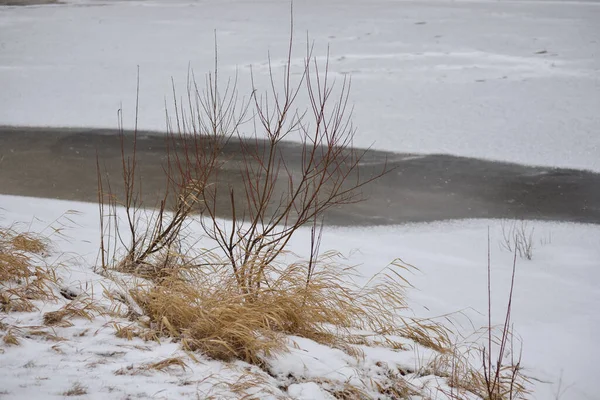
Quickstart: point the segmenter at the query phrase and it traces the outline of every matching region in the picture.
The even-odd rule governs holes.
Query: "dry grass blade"
[[[33,329],[29,330],[26,335],[26,337],[39,337],[44,339],[48,341],[55,342],[67,341],[67,339],[63,337],[57,336],[55,332],[49,332],[45,330],[37,329]]]
[[[140,338],[145,341],[155,341],[160,343],[161,332],[155,330],[147,327],[141,326],[137,323],[134,323],[124,326],[118,323],[113,323],[111,324],[115,331],[115,335],[120,338],[131,340],[135,338]]]
[[[54,326],[54,325],[67,326],[73,325],[68,320],[75,318],[82,318],[90,320],[90,321],[94,319],[95,315],[106,311],[94,303],[92,299],[76,299],[67,304],[60,309],[59,310],[45,313],[43,319],[45,325]]]
[[[143,375],[148,376],[152,375],[152,371],[169,372],[175,367],[185,371],[190,367],[186,364],[181,357],[172,357],[157,362],[151,363],[147,363],[136,367],[132,364],[125,367],[119,369],[114,372],[115,375]]]
[[[187,370],[188,366],[180,357],[171,357],[158,362],[147,364],[144,367],[145,369],[163,371],[168,369],[172,367],[178,367],[185,371]]]

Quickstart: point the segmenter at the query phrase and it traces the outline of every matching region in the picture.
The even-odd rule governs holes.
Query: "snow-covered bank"
[[[355,145],[402,152],[447,153],[523,163],[600,170],[600,44],[599,37],[600,2],[590,1],[366,1],[362,0],[326,1],[296,1],[294,9],[297,50],[291,62],[302,63],[306,30],[316,42],[315,55],[324,56],[327,44],[331,45],[331,70],[336,74],[353,76],[352,100],[355,105],[358,130]],[[217,33],[222,77],[239,72],[241,93],[250,93],[248,77],[251,64],[258,81],[265,87],[267,52],[276,66],[285,58],[289,25],[289,1],[97,1],[79,0],[65,5],[0,8],[0,124],[115,127],[117,111],[123,104],[126,124],[133,125],[137,65],[140,69],[140,126],[151,129],[164,130],[164,98],[170,96],[172,76],[182,93],[189,64],[199,75],[213,67],[214,29]]]
[[[600,227],[589,225],[531,222],[528,227],[535,228],[533,260],[518,260],[513,315],[514,328],[523,339],[523,364],[528,374],[547,383],[536,382],[534,399],[552,399],[562,380],[563,399],[593,399],[596,392],[595,376],[598,372],[596,362],[600,356],[595,334],[600,330],[600,318],[595,311],[600,305],[600,291],[595,284],[600,278]],[[347,264],[360,264],[360,271],[366,276],[373,275],[398,256],[420,270],[406,277],[417,287],[409,292],[409,302],[418,316],[433,316],[463,310],[474,326],[457,316],[465,335],[486,324],[486,297],[487,231],[490,227],[493,282],[494,324],[502,321],[510,277],[511,254],[501,249],[502,222],[493,220],[478,220],[360,229],[325,229],[322,249],[336,249],[348,257]],[[209,373],[222,374],[225,380],[234,381],[245,371],[209,362],[193,366],[187,371],[176,372],[172,375],[147,372],[115,377],[114,370],[179,355],[177,347],[170,344],[160,347],[153,343],[123,342],[129,345],[148,346],[150,351],[129,348],[123,355],[122,343],[109,334],[110,328],[99,329],[108,321],[98,320],[91,325],[99,333],[77,338],[62,345],[64,354],[42,351],[42,344],[26,339],[24,347],[7,348],[1,358],[3,387],[9,388],[15,398],[36,392],[56,395],[77,381],[89,387],[90,396],[106,396],[110,386],[119,388],[116,393],[146,393],[166,397],[188,396],[196,389],[179,385],[186,380],[197,380]],[[99,276],[90,273],[98,252],[97,208],[91,204],[2,196],[0,202],[3,225],[15,221],[32,222],[32,229],[43,228],[70,209],[78,210],[82,214],[69,216],[73,220],[64,232],[69,238],[54,236],[55,246],[66,254],[60,256],[67,268],[61,275],[75,286],[90,287]],[[311,368],[352,370],[357,367],[333,351],[323,353],[324,349],[298,339],[301,347],[315,352]],[[291,250],[299,254],[306,254],[310,233],[302,230],[291,245]],[[417,364],[428,357],[420,351],[394,361],[402,365]],[[299,360],[283,357],[279,368],[296,370]],[[291,388],[288,395],[305,393],[303,398],[311,398],[309,386],[301,388]],[[115,361],[100,353],[99,347],[113,349],[120,358]],[[77,320],[75,330],[85,331],[89,323]],[[202,390],[208,390],[214,382],[209,379],[206,384],[197,385]],[[100,360],[108,364],[104,367],[88,368]],[[39,386],[28,386],[37,375]],[[40,323],[23,319],[21,325]],[[266,387],[273,387],[273,381],[265,383]]]

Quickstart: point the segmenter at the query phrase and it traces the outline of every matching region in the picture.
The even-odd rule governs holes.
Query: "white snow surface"
[[[161,344],[116,338],[109,319],[101,316],[92,322],[77,320],[72,328],[56,328],[56,335],[69,339],[56,343],[33,338],[23,339],[19,347],[4,346],[0,356],[0,392],[6,392],[6,398],[57,397],[77,382],[88,388],[88,398],[122,398],[126,395],[159,398],[189,398],[199,392],[200,397],[211,395],[236,398],[228,386],[217,382],[241,383],[245,379],[263,379],[256,387],[259,398],[284,395],[298,399],[328,399],[329,394],[313,383],[316,378],[353,382],[381,372],[381,364],[415,370],[434,357],[432,351],[413,345],[412,350],[399,352],[364,346],[365,358],[361,363],[344,353],[299,337],[290,337],[290,353],[275,356],[269,362],[273,378],[244,363],[225,364],[200,358],[198,363],[188,360],[176,344],[166,341]],[[599,350],[597,335],[600,330],[600,290],[597,285],[600,275],[600,226],[529,221],[529,228],[535,228],[533,260],[517,260],[516,284],[513,302],[512,322],[523,343],[523,366],[527,374],[535,378],[533,399],[550,399],[560,392],[563,399],[587,400],[596,398]],[[454,327],[464,336],[487,324],[487,232],[490,231],[492,278],[492,324],[502,324],[510,282],[513,255],[502,249],[502,222],[495,220],[470,220],[388,227],[342,229],[325,228],[321,250],[336,249],[347,257],[346,264],[357,265],[366,280],[398,257],[420,269],[404,276],[416,287],[408,292],[409,303],[417,317],[427,317],[462,311],[471,321],[460,315],[453,315]],[[114,283],[92,272],[98,253],[97,206],[90,204],[0,195],[3,226],[19,221],[34,231],[57,224],[55,220],[68,210],[77,210],[81,214],[71,215],[64,232],[68,237],[53,236],[55,251],[64,266],[57,270],[65,286],[75,291],[101,293],[118,289]],[[174,367],[165,372],[139,371],[148,363],[179,355],[187,359],[188,367],[185,371]],[[19,314],[10,313],[2,322],[22,326],[41,325],[41,313]],[[310,236],[308,230],[301,230],[289,247],[297,254],[306,256]],[[409,380],[418,387],[437,387],[445,384],[432,376]],[[57,309],[61,304],[48,304],[42,311]],[[289,384],[286,394],[276,387]],[[289,381],[290,375],[305,381]],[[120,368],[124,374],[114,375]]]
[[[294,13],[296,48],[291,63],[300,66],[305,55],[306,31],[316,43],[315,54],[322,60],[330,46],[330,69],[334,76],[351,76],[357,134],[354,145],[401,152],[446,153],[530,164],[600,170],[600,1],[484,0],[295,0]],[[0,124],[29,125],[117,127],[117,110],[123,106],[127,128],[133,126],[137,67],[140,71],[140,127],[165,131],[165,98],[170,98],[172,76],[179,94],[183,94],[189,66],[200,76],[213,67],[215,30],[218,42],[221,79],[239,73],[241,94],[250,94],[249,73],[252,65],[260,89],[266,89],[268,53],[275,68],[285,61],[289,32],[290,2],[278,0],[249,1],[223,0],[154,0],[142,1],[68,0],[62,5],[0,8]]]

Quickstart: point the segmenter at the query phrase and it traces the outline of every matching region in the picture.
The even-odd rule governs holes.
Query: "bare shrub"
[[[127,143],[123,128],[122,115],[119,111],[121,155],[122,163],[124,198],[119,201],[114,193],[108,176],[103,176],[100,160],[97,156],[98,192],[98,199],[100,219],[100,259],[102,270],[106,271],[110,268],[115,268],[123,272],[131,273],[144,277],[157,277],[170,265],[172,246],[180,239],[180,231],[189,215],[195,202],[187,198],[174,187],[169,172],[165,178],[165,189],[163,198],[150,210],[144,202],[139,188],[141,184],[137,175],[137,124],[138,106],[136,102],[136,125],[131,143]],[[123,238],[123,232],[117,210],[119,205],[125,210],[128,242]],[[118,248],[124,248],[127,253],[123,256],[118,254]],[[172,207],[168,209],[169,199],[173,199]],[[128,153],[128,144],[132,150]]]
[[[186,103],[174,101],[173,123],[169,125],[165,191],[155,210],[147,210],[141,197],[136,166],[137,128],[133,135],[130,154],[121,129],[124,199],[118,202],[97,161],[103,269],[115,268],[120,271],[139,275],[154,281],[154,286],[133,289],[132,295],[162,333],[180,339],[185,348],[202,351],[214,358],[227,360],[238,358],[260,364],[263,356],[284,348],[283,334],[295,334],[351,350],[353,328],[368,329],[382,335],[393,334],[407,336],[422,344],[440,349],[448,345],[447,331],[439,323],[399,317],[399,312],[405,309],[402,272],[409,266],[397,261],[365,286],[353,285],[355,270],[335,265],[332,254],[319,252],[323,220],[326,210],[360,200],[362,187],[387,172],[387,166],[373,176],[362,176],[358,168],[365,151],[351,147],[354,133],[348,103],[350,83],[345,77],[335,92],[327,61],[323,70],[312,56],[312,48],[308,48],[297,82],[292,79],[292,43],[290,39],[288,57],[281,76],[269,66],[270,90],[261,95],[254,82],[249,100],[239,99],[236,80],[229,80],[222,91],[218,80],[217,57],[214,71],[206,76],[205,89],[201,90],[193,74],[189,75]],[[286,250],[292,236],[304,226],[312,229],[308,260],[299,260]],[[236,186],[218,179],[224,168],[232,168],[241,174],[242,185]],[[298,137],[302,145],[292,161],[286,157],[284,138]],[[195,219],[202,228],[204,249],[197,245],[198,235],[190,235],[187,225]],[[239,152],[233,160],[223,157],[223,149],[235,143]],[[308,100],[308,109],[302,110],[296,105],[301,94]],[[124,206],[124,227],[117,215],[117,203]],[[127,253],[120,258],[115,254],[120,243]],[[130,329],[119,330],[120,334],[129,337],[136,334]],[[255,134],[249,139],[242,136],[249,128]]]
[[[518,247],[514,251],[510,288],[504,323],[501,328],[499,337],[494,338],[491,320],[492,311],[491,294],[491,263],[489,237],[488,231],[488,263],[487,267],[488,293],[488,312],[487,347],[482,347],[481,351],[482,355],[483,375],[488,400],[523,399],[528,393],[526,386],[528,378],[524,376],[521,370],[521,354],[515,357],[516,350],[514,346],[514,335],[511,323],[512,304],[516,270]],[[523,246],[527,259],[531,259],[531,248],[533,230]],[[521,224],[520,237],[524,238],[523,233],[526,229],[526,225]],[[510,354],[511,359],[508,364],[504,362],[506,354]],[[493,343],[496,343],[496,355],[493,362],[494,352]]]
[[[511,280],[503,324],[499,326],[492,325],[491,285],[492,281],[491,268],[490,237],[488,232],[487,289],[488,297],[487,326],[475,334],[473,338],[468,338],[462,343],[451,346],[449,351],[439,354],[430,366],[435,374],[447,377],[451,390],[447,395],[452,399],[468,399],[472,393],[485,400],[515,400],[528,398],[530,378],[524,374],[521,364],[521,350],[515,346],[515,335],[511,322],[512,304],[515,281],[517,256],[518,252],[515,248],[512,266]]]
[[[345,78],[335,93],[327,62],[320,68],[309,46],[299,75],[292,74],[292,41],[281,77],[269,63],[270,90],[263,94],[258,90],[252,75],[253,88],[249,100],[239,99],[236,79],[227,81],[224,91],[219,84],[216,57],[214,71],[207,75],[202,90],[191,72],[189,76],[186,101],[178,101],[174,93],[174,109],[168,127],[165,190],[155,208],[148,209],[141,196],[136,168],[137,126],[129,145],[121,128],[124,198],[118,201],[97,160],[101,238],[101,261],[104,272],[112,269],[146,278],[152,284],[130,289],[132,297],[150,319],[147,331],[134,326],[116,327],[119,337],[156,337],[156,332],[180,341],[184,348],[221,360],[241,359],[262,366],[271,353],[286,350],[285,335],[299,335],[343,350],[359,357],[361,353],[353,346],[367,341],[355,331],[364,329],[381,336],[399,335],[441,352],[440,364],[450,365],[452,373],[444,372],[453,386],[495,400],[508,393],[520,393],[522,387],[519,364],[503,365],[509,336],[510,306],[499,342],[501,353],[497,363],[491,363],[492,344],[482,349],[483,370],[474,367],[451,348],[448,329],[435,321],[401,317],[405,308],[403,271],[412,267],[398,260],[364,285],[355,284],[357,272],[333,261],[337,254],[320,252],[323,219],[329,209],[361,200],[361,188],[387,172],[387,166],[373,176],[362,176],[358,168],[365,153],[352,147],[353,129],[348,106],[349,82]],[[303,228],[310,228],[311,238],[306,260],[288,252],[291,238]],[[377,388],[381,394],[402,397],[411,391],[399,377],[394,384]],[[509,248],[526,257],[532,252],[531,236],[514,243],[510,235]],[[286,156],[284,139],[297,136],[302,144],[292,160]],[[219,178],[225,169],[237,171],[243,184],[237,186]],[[360,397],[360,393],[349,387],[334,393],[340,398]],[[390,339],[377,343],[394,349],[402,346]],[[306,111],[297,107],[301,94],[308,99]],[[227,146],[237,146],[238,153],[225,158]],[[188,226],[195,221],[201,228],[201,237]],[[123,206],[124,219],[118,217],[118,204]],[[118,247],[125,248],[125,254],[118,255]],[[507,381],[511,391],[505,392]]]
[[[512,253],[516,251],[521,259],[531,260],[533,258],[534,240],[534,228],[529,229],[527,221],[519,221],[521,222],[514,221],[510,223],[503,221],[501,226],[503,238],[500,244],[502,248]]]

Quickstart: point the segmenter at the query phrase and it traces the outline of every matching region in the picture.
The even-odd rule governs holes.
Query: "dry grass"
[[[134,338],[139,336],[139,330],[135,324],[131,324],[126,326],[120,325],[122,324],[113,323],[113,327],[115,331],[115,334],[118,338],[122,338],[128,340],[133,340]]]
[[[82,318],[92,321],[97,314],[105,313],[104,309],[94,303],[92,299],[77,299],[68,303],[59,310],[45,313],[43,317],[44,324],[50,326],[60,326],[67,327],[73,325],[68,320],[75,318]]]
[[[348,382],[340,382],[327,379],[314,379],[302,382],[314,382],[336,399],[345,400],[370,400],[374,398],[391,399],[408,399],[413,395],[419,396],[419,393],[413,388],[400,376],[392,374],[382,379],[371,379],[370,382],[363,382],[362,386],[357,386]],[[371,386],[372,390],[366,388]]]
[[[459,380],[451,383],[456,387],[462,388],[471,393],[473,393],[487,400],[504,400],[509,399],[513,400],[522,399],[527,399],[530,392],[526,389],[526,385],[530,382],[527,378],[522,376],[518,366],[510,365],[505,365],[502,368],[499,382],[491,397],[487,393],[488,384],[484,372],[471,369],[468,373]],[[518,376],[518,379],[514,379]]]
[[[119,376],[124,375],[150,375],[152,371],[169,372],[173,371],[175,369],[180,369],[187,372],[188,366],[181,357],[171,357],[160,361],[152,363],[147,363],[139,366],[135,366],[132,364],[126,367],[121,368],[115,371],[114,374]]]
[[[48,245],[45,240],[33,234],[29,233],[20,233],[13,236],[12,235],[11,242],[13,249],[22,252],[37,254],[42,254],[48,250]]]
[[[518,362],[509,362],[500,366],[500,370],[495,388],[491,397],[488,393],[489,389],[488,384],[490,378],[486,379],[484,368],[478,368],[473,365],[475,360],[481,359],[478,344],[472,343],[467,345],[456,347],[450,352],[439,354],[434,361],[430,363],[428,370],[421,374],[432,374],[446,378],[451,390],[446,394],[452,399],[459,400],[469,398],[474,394],[485,400],[509,400],[527,399],[530,393],[527,388],[531,380],[524,374]]]
[[[71,388],[70,388],[61,394],[64,396],[81,396],[87,394],[87,387],[83,386],[81,383],[77,382],[73,384]]]
[[[163,279],[152,288],[133,291],[133,296],[162,333],[180,340],[186,349],[201,351],[210,357],[221,360],[240,359],[260,365],[262,359],[275,351],[282,351],[286,349],[285,335],[297,335],[347,350],[363,339],[351,332],[356,329],[367,330],[383,335],[400,335],[418,338],[422,342],[440,349],[449,344],[446,330],[439,325],[418,323],[409,324],[397,314],[406,308],[403,293],[404,282],[397,276],[399,265],[392,266],[370,282],[367,286],[353,285],[354,270],[329,263],[314,270],[309,283],[306,278],[306,264],[296,263],[288,266],[269,266],[268,273],[272,279],[259,290],[247,293],[240,289],[234,276],[227,268],[183,269],[177,274]]]
[[[334,398],[342,400],[368,400],[373,399],[369,392],[362,388],[357,387],[348,383],[347,382],[341,385],[339,383],[322,379],[316,382],[334,397]]]
[[[39,329],[33,329],[28,331],[26,336],[29,337],[39,337],[52,342],[58,342],[67,341],[68,339],[64,337],[59,336],[54,332],[49,332],[45,330]]]
[[[12,280],[16,281],[30,277],[35,274],[31,269],[32,256],[43,254],[47,250],[48,246],[44,239],[29,233],[19,233],[13,227],[0,229],[0,281],[4,282]]]
[[[8,345],[12,345],[16,346],[20,344],[20,342],[18,338],[13,330],[8,330],[2,339],[4,343]]]
[[[152,370],[164,371],[174,367],[178,367],[185,371],[187,370],[188,366],[181,357],[171,357],[158,362],[146,364],[144,367],[145,369]]]
[[[277,387],[273,385],[272,378],[259,369],[246,366],[241,368],[235,365],[229,365],[235,372],[239,374],[236,379],[226,379],[222,375],[214,374],[207,375],[200,381],[194,382],[199,386],[203,384],[211,388],[207,390],[199,390],[197,394],[197,399],[217,400],[228,399],[234,400],[241,399],[246,399],[251,400],[265,398],[282,398]],[[289,397],[283,397],[284,400]]]
[[[153,341],[160,342],[161,332],[158,331],[149,327],[140,326],[140,323],[132,323],[125,325],[118,323],[113,323],[111,324],[115,331],[115,335],[119,338],[122,338],[128,340],[132,340],[135,338],[140,338],[145,341]]]
[[[34,300],[45,300],[55,298],[50,283],[56,281],[53,271],[49,268],[35,265],[48,249],[48,242],[43,238],[31,233],[21,233],[11,227],[7,228],[0,228],[0,310],[6,312],[29,312],[35,310]]]

